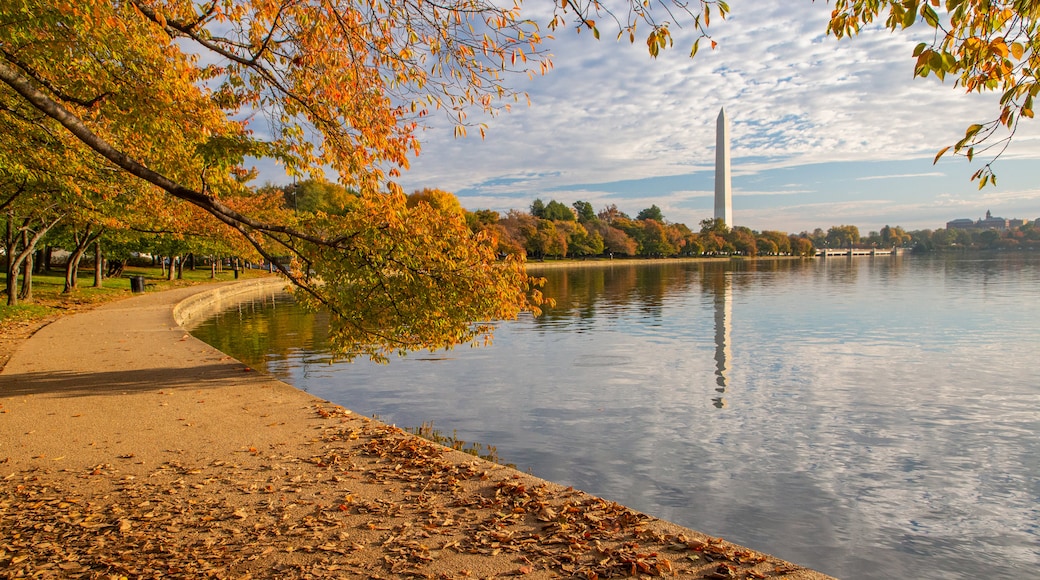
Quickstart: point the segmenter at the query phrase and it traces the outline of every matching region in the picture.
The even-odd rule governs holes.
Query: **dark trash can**
[[[132,293],[143,293],[145,285],[145,276],[136,275],[134,276],[130,276],[130,285]]]

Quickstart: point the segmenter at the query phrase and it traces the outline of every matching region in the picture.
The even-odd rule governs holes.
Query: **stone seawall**
[[[285,292],[288,283],[280,277],[270,277],[218,286],[193,295],[178,303],[173,310],[173,315],[177,324],[189,331],[199,325],[209,317],[242,302],[269,298]]]

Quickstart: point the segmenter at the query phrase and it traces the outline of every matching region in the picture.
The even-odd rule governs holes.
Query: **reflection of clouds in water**
[[[1024,522],[1035,521],[1038,486],[1021,476],[1005,475],[1009,467],[1019,473],[1038,473],[1035,451],[1022,447],[1021,434],[1038,432],[1038,416],[1032,409],[1036,394],[1023,385],[1021,369],[983,371],[993,360],[985,349],[962,347],[949,353],[951,361],[923,361],[920,349],[899,346],[814,341],[794,346],[785,358],[799,361],[797,367],[772,366],[770,375],[743,386],[749,393],[738,409],[755,428],[752,436],[725,446],[725,452],[749,458],[747,477],[768,478],[780,473],[804,473],[819,492],[844,506],[831,512],[848,514],[842,523],[842,535],[869,537],[881,534],[899,550],[911,553],[941,551],[954,562],[971,545],[1012,561],[1036,561],[1035,534]],[[965,383],[964,377],[986,375],[990,380]],[[750,358],[734,363],[738,370],[755,362]],[[729,428],[712,423],[721,437]],[[1015,357],[1036,348],[1026,345]],[[994,389],[1003,384],[1016,393]],[[884,521],[880,531],[871,529]],[[721,488],[729,482],[715,482]]]
[[[329,377],[305,388],[315,394],[404,426],[428,421],[465,439],[496,445],[501,457],[550,480],[575,486],[641,510],[847,578],[942,577],[985,574],[1009,577],[1040,563],[1037,543],[1040,412],[1036,410],[1035,352],[1040,351],[1040,316],[1021,301],[1040,281],[1040,266],[1031,261],[1003,267],[906,258],[668,267],[647,280],[630,267],[597,273],[549,273],[560,303],[552,316],[502,325],[491,349],[460,348],[433,362],[427,352],[384,366],[362,363],[289,372]],[[717,409],[719,283],[729,299],[726,408]]]

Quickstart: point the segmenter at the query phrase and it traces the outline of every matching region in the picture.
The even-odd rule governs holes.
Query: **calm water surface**
[[[226,313],[195,331],[200,338],[313,394],[405,427],[428,422],[463,439],[495,445],[503,458],[534,474],[843,578],[1038,578],[1040,563],[1040,255],[952,257],[887,257],[784,262],[633,264],[544,271],[558,306],[543,316],[499,325],[493,347],[411,355],[384,367],[364,362],[331,364],[323,349],[326,318],[285,303],[248,305]]]

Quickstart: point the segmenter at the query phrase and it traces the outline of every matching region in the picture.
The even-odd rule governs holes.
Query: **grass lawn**
[[[128,266],[120,277],[104,279],[102,288],[93,288],[93,269],[89,267],[85,269],[81,268],[78,280],[80,286],[68,294],[64,294],[64,271],[52,270],[47,274],[33,274],[33,296],[31,302],[21,301],[15,306],[7,306],[5,292],[0,300],[0,333],[10,326],[43,320],[51,316],[91,307],[103,303],[132,296],[129,276],[145,276],[145,292],[151,292],[192,285],[233,280],[235,274],[229,269],[217,273],[214,280],[208,267],[183,271],[183,280],[167,281],[159,268]],[[256,270],[240,270],[238,279],[245,279],[271,275],[264,271]],[[0,272],[0,288],[6,290],[6,274]]]

